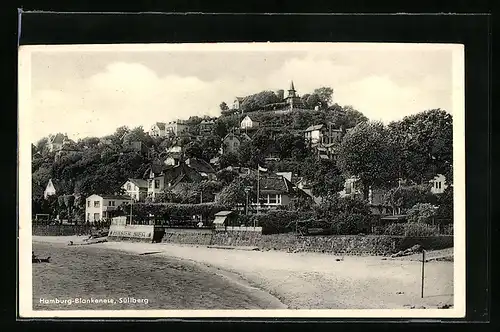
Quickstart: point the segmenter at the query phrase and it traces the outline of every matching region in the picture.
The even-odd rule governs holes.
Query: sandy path
[[[288,253],[276,251],[250,251],[217,249],[202,247],[174,245],[164,243],[158,244],[119,242],[109,242],[91,245],[117,250],[140,253],[151,251],[162,251],[158,254],[193,261],[237,274],[253,285],[270,293],[278,298],[291,309],[384,309],[416,307],[435,308],[445,304],[453,304],[453,262],[426,262],[425,290],[424,299],[420,298],[421,263],[417,261],[397,260],[383,260],[379,257],[368,257],[346,256],[342,262],[334,261],[337,257],[327,254],[305,253]],[[33,241],[68,243],[72,239],[76,244],[75,237],[34,237]]]

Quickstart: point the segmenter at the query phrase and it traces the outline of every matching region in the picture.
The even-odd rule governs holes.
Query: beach
[[[278,251],[232,250],[161,243],[106,242],[80,246],[68,246],[69,241],[82,244],[82,237],[65,237],[33,236],[33,249],[43,248],[39,256],[53,255],[48,251],[73,252],[83,257],[81,263],[85,262],[85,256],[92,252],[93,259],[99,258],[103,267],[121,260],[115,257],[133,257],[126,265],[115,267],[114,274],[128,273],[124,278],[135,282],[136,288],[126,288],[129,294],[157,294],[157,301],[168,301],[160,296],[164,293],[174,294],[185,299],[159,307],[177,309],[191,308],[210,309],[272,308],[307,309],[383,309],[436,308],[453,306],[453,262],[443,261],[430,261],[425,264],[425,280],[424,297],[421,299],[421,262],[415,259],[350,256],[343,257],[318,253],[289,253]],[[99,280],[80,288],[89,292],[96,292],[95,283],[110,277],[108,272],[95,270],[92,275]],[[174,283],[167,288],[159,281],[167,279],[171,281],[177,278],[186,279],[183,283]],[[210,293],[214,301],[199,301],[199,296]],[[34,289],[41,277],[36,275],[37,265],[34,269]],[[44,284],[57,283],[58,280],[46,279]],[[57,264],[56,257],[53,257],[48,265]],[[34,292],[34,300],[40,296],[40,292]],[[180,273],[181,266],[188,272]],[[60,267],[61,271],[73,267]],[[102,294],[107,292],[101,287]],[[76,271],[73,276],[79,277]]]

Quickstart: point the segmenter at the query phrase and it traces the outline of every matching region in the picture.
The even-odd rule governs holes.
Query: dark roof
[[[272,176],[267,176],[260,178],[260,191],[265,192],[269,192],[286,193],[291,192],[293,187],[292,183],[285,179],[283,176],[271,175]]]
[[[126,200],[130,201],[131,199],[131,197],[123,195],[98,195],[100,196],[104,199],[113,199],[122,200]]]
[[[190,168],[192,168],[201,173],[207,173],[207,174],[211,173],[215,173],[215,171],[211,165],[209,163],[204,160],[195,158],[189,158],[186,162]]]
[[[166,124],[162,122],[157,122],[156,125],[160,130],[165,130],[165,128]]]
[[[244,100],[246,98],[244,97],[237,97],[234,99],[240,102]]]
[[[309,127],[305,130],[306,132],[309,131],[319,130],[323,128],[324,125],[322,124],[317,124],[319,125],[314,125]]]
[[[148,182],[146,180],[140,179],[131,179],[133,178],[127,180],[133,183],[139,187],[143,188],[147,188],[148,186]]]
[[[56,190],[56,191],[60,189],[60,185],[61,185],[60,181],[55,179],[49,179],[49,181],[51,181],[53,185]],[[47,184],[48,186],[48,183]]]
[[[170,183],[174,185],[180,182],[200,182],[203,178],[200,173],[193,168],[190,167],[184,163],[180,163],[179,165],[172,167],[164,169],[164,180],[166,184]]]

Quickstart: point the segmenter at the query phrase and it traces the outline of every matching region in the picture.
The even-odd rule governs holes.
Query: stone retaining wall
[[[86,235],[91,234],[91,227],[83,225],[32,225],[32,235],[39,236],[63,236],[82,235]]]
[[[360,236],[356,235],[316,236],[297,236],[291,233],[283,234],[263,235],[257,232],[241,231],[215,232],[208,230],[201,230],[179,231],[167,229],[163,237],[162,242],[182,244],[199,245],[240,246],[252,246],[257,247],[261,250],[274,250],[300,252],[320,252],[350,255],[388,255],[406,249],[418,244],[428,251],[453,247],[453,236],[415,237],[372,235]]]

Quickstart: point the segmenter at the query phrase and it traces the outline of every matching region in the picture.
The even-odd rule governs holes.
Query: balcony
[[[117,206],[103,206],[103,207],[102,211],[104,212],[115,211],[117,210]]]

